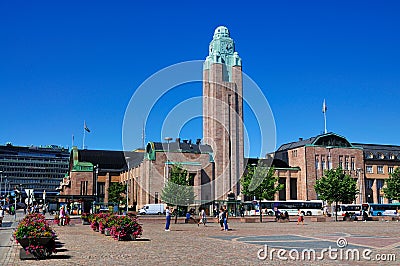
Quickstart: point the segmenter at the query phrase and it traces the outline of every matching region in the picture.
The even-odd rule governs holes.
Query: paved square
[[[257,258],[258,250],[266,245],[270,248],[290,250],[314,249],[319,251],[330,246],[337,248],[337,238],[344,238],[347,242],[346,249],[371,249],[373,257],[377,254],[395,254],[397,261],[378,262],[384,265],[398,265],[400,257],[400,239],[398,235],[400,224],[395,222],[386,223],[380,222],[361,223],[343,222],[307,223],[303,226],[295,223],[277,223],[273,222],[259,223],[248,223],[230,222],[231,231],[221,231],[218,223],[210,223],[206,226],[198,226],[194,224],[172,223],[170,232],[164,232],[164,221],[150,218],[145,218],[140,220],[144,229],[142,238],[138,241],[116,241],[111,238],[91,230],[89,226],[77,223],[70,226],[61,227],[55,226],[61,244],[58,248],[59,252],[48,259],[43,261],[20,261],[19,256],[19,246],[14,243],[13,248],[13,255],[9,265],[114,265],[259,265],[269,264],[276,265],[311,265],[355,265],[376,264],[375,257],[370,261],[361,260],[357,261],[333,260],[325,259],[321,261],[284,261],[273,259],[261,260]]]

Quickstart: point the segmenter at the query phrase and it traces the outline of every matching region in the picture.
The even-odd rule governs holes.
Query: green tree
[[[247,165],[246,173],[242,177],[240,181],[241,183],[241,189],[243,194],[249,196],[259,199],[260,217],[260,222],[262,222],[261,200],[265,199],[268,200],[272,200],[276,192],[283,189],[284,185],[278,183],[278,178],[274,176],[275,171],[273,167],[268,167],[264,162],[260,160],[257,165],[258,166]]]
[[[125,193],[126,193],[126,185],[125,185],[121,183],[113,182],[108,189],[109,197],[109,202],[117,203],[118,204],[125,199],[125,197],[121,195]]]
[[[177,222],[177,217],[181,208],[186,207],[193,203],[195,196],[193,186],[190,184],[193,182],[192,177],[188,173],[186,169],[184,169],[179,165],[173,165],[172,169],[170,170],[170,174],[169,178],[161,192],[161,199],[169,205],[172,206],[176,206],[175,223]]]
[[[316,181],[315,190],[321,200],[325,200],[330,203],[335,202],[335,208],[339,202],[346,203],[350,203],[354,201],[358,193],[357,184],[356,180],[352,178],[347,174],[345,174],[341,167],[336,168],[338,169],[332,169],[324,171],[324,176]],[[337,222],[337,211],[335,218]]]
[[[386,181],[386,186],[383,190],[385,194],[386,198],[392,199],[395,200],[400,200],[400,168],[398,167],[397,167],[394,172],[389,174],[389,178]]]

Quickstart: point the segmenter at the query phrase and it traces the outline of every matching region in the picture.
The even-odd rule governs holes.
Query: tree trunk
[[[178,206],[176,207],[175,216],[175,224],[177,224],[178,213],[179,211]]]
[[[338,221],[337,216],[337,206],[338,202],[336,200],[335,203],[335,210],[334,208],[335,214],[335,221],[337,222]]]

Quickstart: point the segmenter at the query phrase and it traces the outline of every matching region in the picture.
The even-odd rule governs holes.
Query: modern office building
[[[47,196],[55,195],[58,191],[56,189],[63,178],[68,171],[69,155],[68,149],[54,145],[44,146],[14,146],[10,143],[5,145],[0,145],[0,189],[2,195],[8,194],[17,187],[24,193],[24,189],[33,189],[36,197],[42,197],[44,190]]]

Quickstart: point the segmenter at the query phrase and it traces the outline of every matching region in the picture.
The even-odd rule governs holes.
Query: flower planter
[[[45,259],[51,255],[55,250],[55,241],[53,237],[41,237],[37,238],[18,238],[16,239],[17,241],[22,247],[26,252],[26,255],[32,254],[35,258],[40,259]],[[20,254],[20,258],[23,259],[29,258],[29,256],[24,256],[22,252]]]
[[[141,236],[142,232],[142,228],[140,224],[138,224],[136,217],[132,216],[111,215],[99,214],[94,214],[91,220],[91,227],[94,231],[98,230],[102,233],[107,236],[112,236],[115,240],[122,241],[128,241],[135,240]]]

